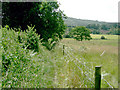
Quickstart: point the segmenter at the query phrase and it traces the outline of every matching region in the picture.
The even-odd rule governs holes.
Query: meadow
[[[77,58],[84,58],[84,62],[88,62],[88,63],[92,64],[93,67],[97,66],[101,66],[102,70],[102,73],[107,73],[105,77],[114,87],[118,87],[118,36],[116,35],[97,35],[93,34],[95,35],[91,35],[93,39],[89,41],[77,41],[73,39],[68,38],[64,38],[61,42],[61,43],[66,44],[64,45],[71,47],[74,51],[75,49],[74,54],[74,56],[78,55],[79,57]],[[100,36],[104,36],[108,39],[104,40],[100,39],[102,37]],[[106,85],[105,87],[103,83],[102,86],[103,88],[106,87]]]
[[[4,50],[0,53],[2,53],[2,63],[7,63],[7,61],[11,61],[7,69],[7,72],[2,66],[2,87],[5,88],[12,87],[16,88],[20,87],[29,88],[94,88],[95,70],[95,66],[101,66],[102,70],[102,78],[101,87],[104,88],[117,88],[118,86],[118,40],[117,36],[111,35],[103,35],[108,38],[105,40],[101,40],[99,37],[102,35],[92,35],[93,39],[89,41],[77,41],[71,38],[65,38],[59,42],[53,50],[49,51],[43,46],[42,46],[40,40],[39,43],[39,50],[36,52],[30,49],[27,49],[26,42],[30,39],[29,37],[33,32],[33,36],[34,34],[36,38],[38,38],[36,34],[31,30],[27,32],[23,32],[21,31],[20,33],[13,31],[15,30],[3,28],[2,31],[2,45],[1,49]],[[21,38],[22,37],[23,41],[21,44],[18,39],[19,34]],[[63,45],[65,45],[64,54],[63,56]]]

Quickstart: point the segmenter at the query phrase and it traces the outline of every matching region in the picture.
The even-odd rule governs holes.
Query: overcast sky
[[[61,4],[60,7],[61,10],[64,11],[64,12],[67,16],[76,18],[81,19],[96,20],[100,21],[113,22],[118,22],[118,3],[120,0],[58,0],[60,3]]]

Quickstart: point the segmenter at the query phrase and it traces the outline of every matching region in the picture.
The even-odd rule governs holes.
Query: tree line
[[[89,24],[85,26],[86,28],[90,29],[91,33],[94,34],[106,34],[119,35],[118,26],[118,24],[116,23],[111,23],[107,24]],[[73,29],[71,28],[77,27],[75,26],[67,26],[66,33],[67,33]]]
[[[2,26],[8,25],[11,28],[19,28],[23,30],[23,31],[26,30],[28,25],[31,26],[31,25],[35,27],[36,31],[40,36],[41,41],[45,47],[46,46],[49,50],[50,49],[61,39],[62,39],[62,35],[64,34],[66,26],[65,26],[63,18],[66,18],[66,16],[59,8],[59,4],[56,0],[56,2],[3,2],[2,5],[2,17],[3,15],[2,22]]]

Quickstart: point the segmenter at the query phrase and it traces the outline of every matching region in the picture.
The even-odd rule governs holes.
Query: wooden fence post
[[[63,45],[63,54],[64,56],[64,51],[65,45]]]
[[[100,66],[96,66],[95,69],[95,90],[100,90],[101,86],[101,67]]]

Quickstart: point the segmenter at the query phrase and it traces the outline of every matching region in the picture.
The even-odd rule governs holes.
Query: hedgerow
[[[20,87],[24,87],[28,88],[33,87],[31,88],[38,87],[52,87],[51,84],[53,82],[52,79],[47,79],[52,76],[54,76],[53,75],[50,70],[54,70],[52,68],[53,65],[52,62],[49,58],[49,54],[41,44],[39,38],[39,37],[35,32],[34,27],[30,27],[29,25],[27,30],[23,32],[20,30],[19,29],[17,33],[16,30],[16,29],[9,28],[9,26],[7,26],[2,28],[2,65],[2,87],[5,88],[11,87],[15,88]],[[48,83],[45,85],[43,84]],[[49,75],[50,73],[50,77]]]

